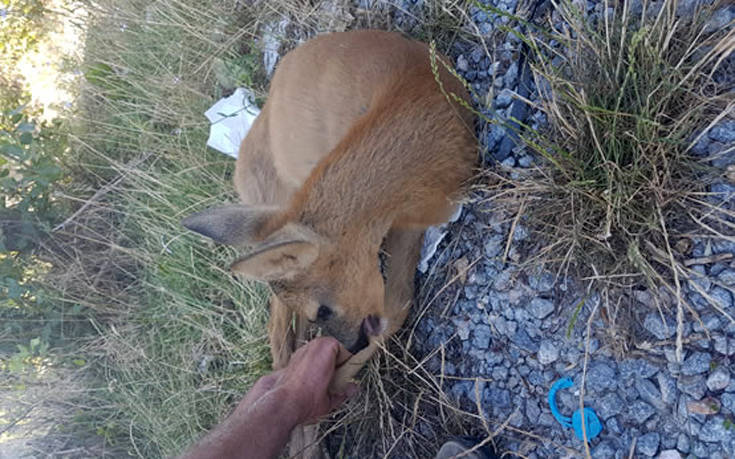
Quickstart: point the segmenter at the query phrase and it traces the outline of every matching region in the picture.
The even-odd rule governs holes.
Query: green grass
[[[86,366],[92,380],[95,409],[74,419],[102,437],[106,453],[155,457],[175,455],[223,417],[253,382],[271,367],[266,337],[266,288],[234,280],[226,268],[236,252],[209,243],[183,229],[178,222],[189,213],[216,202],[235,199],[231,178],[235,161],[205,147],[209,125],[202,113],[225,91],[217,82],[224,68],[233,84],[241,84],[245,70],[254,78],[259,77],[252,64],[259,59],[258,50],[249,48],[248,39],[256,24],[251,12],[223,1],[197,3],[173,0],[162,2],[98,2],[90,14],[83,68],[85,83],[69,141],[77,153],[71,165],[78,187],[68,197],[82,205],[82,211],[54,234],[61,250],[54,253],[57,269],[46,281],[62,303],[83,305],[89,311],[97,333],[85,341]]]

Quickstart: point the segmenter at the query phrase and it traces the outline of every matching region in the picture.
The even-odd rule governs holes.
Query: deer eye
[[[332,316],[333,312],[331,308],[327,306],[323,305],[320,305],[317,312],[317,316],[316,319],[320,321],[326,321]]]

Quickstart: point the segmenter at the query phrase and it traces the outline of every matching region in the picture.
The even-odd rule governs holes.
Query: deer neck
[[[378,247],[405,201],[406,189],[413,172],[398,164],[395,157],[411,146],[410,136],[400,134],[415,132],[415,121],[403,110],[396,110],[396,98],[387,93],[364,115],[357,119],[337,146],[317,164],[303,185],[294,195],[287,210],[272,225],[279,226],[288,221],[297,221],[308,226],[326,237],[366,237]]]

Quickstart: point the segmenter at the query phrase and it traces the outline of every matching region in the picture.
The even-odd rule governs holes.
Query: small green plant
[[[2,368],[12,374],[21,375],[31,370],[37,369],[43,364],[44,360],[48,357],[49,345],[47,341],[42,341],[39,336],[30,340],[28,345],[17,344],[17,352],[2,363]]]
[[[6,301],[18,304],[28,299],[30,284],[26,281],[44,268],[44,264],[35,258],[35,249],[53,224],[63,213],[64,207],[53,199],[54,187],[63,175],[56,156],[61,138],[48,128],[34,124],[24,113],[24,106],[4,112],[0,116],[0,193],[3,197],[0,201],[0,291],[4,292]]]

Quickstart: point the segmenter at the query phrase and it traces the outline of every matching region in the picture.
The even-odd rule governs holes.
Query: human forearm
[[[247,398],[240,403],[226,421],[219,425],[182,457],[186,459],[230,458],[255,459],[276,457],[287,440],[290,433],[300,421],[297,408],[294,404],[289,402],[288,395],[282,390],[276,389],[268,392],[256,400],[251,400]]]
[[[358,389],[353,383],[341,389],[344,393],[331,393],[329,388],[337,363],[345,360],[337,357],[343,353],[348,354],[335,339],[322,337],[313,340],[295,352],[286,368],[260,378],[231,415],[183,455],[185,459],[226,458],[264,458],[275,457],[286,443],[291,432],[297,425],[316,421],[333,410]]]

